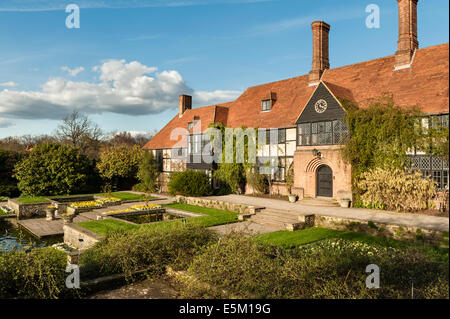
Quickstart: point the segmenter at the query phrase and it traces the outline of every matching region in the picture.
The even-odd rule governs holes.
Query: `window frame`
[[[261,108],[262,112],[267,112],[271,111],[272,107],[272,100],[270,99],[265,99],[267,100],[262,100],[261,103]],[[267,107],[268,104],[268,109]]]

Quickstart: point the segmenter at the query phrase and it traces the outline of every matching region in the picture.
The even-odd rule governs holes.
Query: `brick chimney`
[[[401,69],[409,67],[412,62],[413,56],[415,51],[419,46],[417,35],[417,6],[418,0],[397,0],[399,8],[399,31],[398,48],[395,57],[395,69]]]
[[[330,25],[322,21],[316,21],[311,24],[313,35],[313,56],[312,69],[309,75],[309,85],[312,86],[318,84],[322,75],[325,70],[330,68],[329,59],[329,37]]]
[[[179,98],[179,117],[181,117],[184,113],[187,110],[192,108],[192,96],[186,95],[180,95]]]

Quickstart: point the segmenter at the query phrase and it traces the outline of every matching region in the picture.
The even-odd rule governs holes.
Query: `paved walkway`
[[[327,216],[332,216],[370,221],[403,226],[411,226],[426,229],[430,229],[444,231],[449,231],[449,218],[417,214],[400,213],[366,209],[354,208],[329,207],[311,206],[303,205],[300,201],[296,203],[291,203],[287,201],[254,197],[239,195],[227,195],[223,196],[215,196],[205,197],[209,199],[263,207],[273,209],[292,211],[301,214],[315,214]]]

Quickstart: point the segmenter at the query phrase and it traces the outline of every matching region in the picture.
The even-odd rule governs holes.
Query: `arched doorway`
[[[316,174],[316,196],[331,197],[333,197],[333,175],[332,170],[329,166],[325,165],[322,165],[317,169]]]

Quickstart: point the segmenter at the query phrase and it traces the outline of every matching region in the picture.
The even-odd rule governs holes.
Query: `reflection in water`
[[[12,250],[26,250],[34,248],[50,246],[54,244],[62,241],[62,237],[60,236],[50,238],[42,239],[32,236],[29,232],[24,229],[20,227],[16,227],[7,221],[5,220],[0,220],[0,253],[6,252]]]

